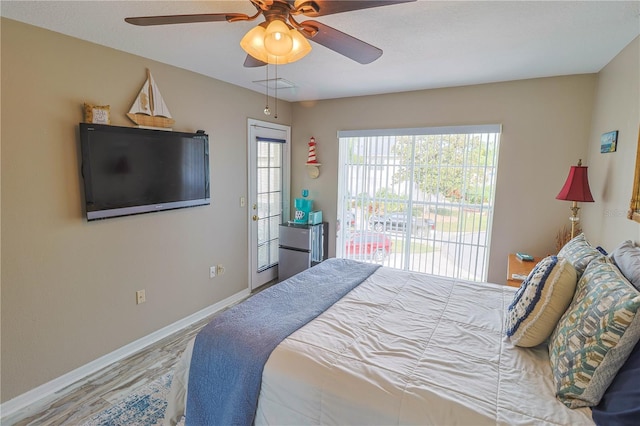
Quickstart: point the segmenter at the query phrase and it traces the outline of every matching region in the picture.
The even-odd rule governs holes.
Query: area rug
[[[119,402],[112,406],[96,414],[82,424],[82,426],[151,426],[161,425],[167,405],[167,397],[169,393],[173,373],[171,372],[136,390]]]

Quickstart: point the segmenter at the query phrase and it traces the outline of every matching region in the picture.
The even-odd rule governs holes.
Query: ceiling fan
[[[244,67],[253,67],[262,66],[268,63],[290,63],[301,58],[311,50],[307,39],[319,44],[362,64],[368,64],[379,58],[383,53],[381,49],[331,27],[314,20],[297,21],[294,17],[301,15],[313,17],[402,3],[412,2],[417,0],[249,0],[258,12],[252,16],[242,13],[222,13],[129,17],[124,20],[131,24],[142,26],[224,21],[229,22],[252,21],[262,15],[266,20],[247,33],[241,42],[241,46],[248,52]],[[283,48],[288,49],[286,54],[274,53],[271,48],[283,50],[277,43],[282,43],[282,39],[290,43]],[[257,46],[255,45],[256,33],[260,35]]]

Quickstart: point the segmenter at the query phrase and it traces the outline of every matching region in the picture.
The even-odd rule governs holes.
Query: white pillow
[[[506,315],[506,333],[515,345],[523,347],[532,347],[543,343],[551,334],[572,300],[577,282],[577,271],[567,259],[550,256],[542,260],[537,264],[516,293]]]

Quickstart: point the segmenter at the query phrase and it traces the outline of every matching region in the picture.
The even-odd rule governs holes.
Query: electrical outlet
[[[217,270],[216,266],[211,266],[210,269],[210,278],[215,278],[216,276]]]
[[[145,290],[139,290],[137,291],[136,292],[136,304],[141,304],[146,302],[146,297]]]
[[[217,274],[219,275],[223,275],[225,272],[225,268],[222,264],[218,264],[220,265],[217,265]]]

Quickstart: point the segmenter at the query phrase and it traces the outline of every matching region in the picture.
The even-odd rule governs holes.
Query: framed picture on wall
[[[104,124],[110,124],[110,105],[99,106],[95,106],[90,104],[85,103],[84,106],[85,123]]]
[[[601,139],[601,153],[615,152],[617,148],[618,130],[602,134]]]

